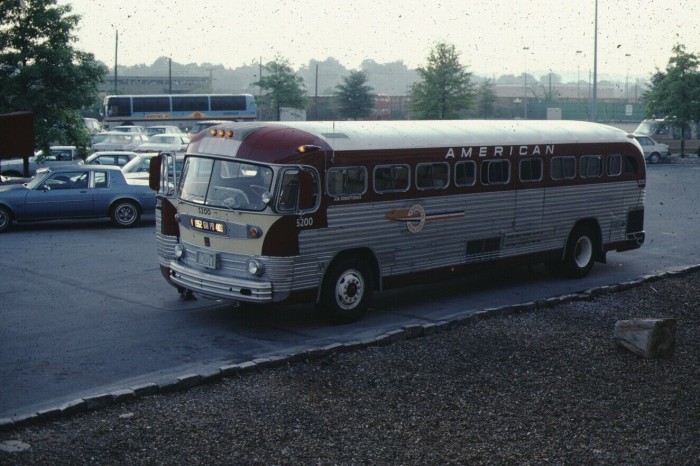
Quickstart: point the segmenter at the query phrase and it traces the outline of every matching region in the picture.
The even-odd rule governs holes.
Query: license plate
[[[209,268],[215,269],[217,265],[217,258],[216,254],[203,252],[197,252],[197,264]]]

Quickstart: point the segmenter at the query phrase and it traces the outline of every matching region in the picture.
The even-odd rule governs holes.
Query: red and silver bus
[[[428,121],[235,123],[216,126],[195,136],[189,144],[178,188],[161,182],[163,208],[159,225],[159,257],[165,277],[183,293],[250,303],[317,303],[334,322],[352,322],[365,312],[375,291],[483,268],[487,264],[511,265],[544,263],[550,271],[574,278],[586,276],[596,261],[605,262],[607,252],[638,249],[644,241],[645,163],[639,144],[623,130],[594,123],[563,121],[464,121]],[[159,172],[156,162],[152,171],[151,186],[157,189]]]

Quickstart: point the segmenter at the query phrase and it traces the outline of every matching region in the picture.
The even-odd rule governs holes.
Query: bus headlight
[[[247,264],[247,268],[249,273],[252,275],[257,276],[259,277],[263,275],[265,270],[264,265],[259,261],[255,259],[250,259]]]
[[[177,259],[182,259],[182,256],[183,258],[185,254],[185,250],[184,247],[180,244],[179,243],[175,245],[174,249],[174,253]]]

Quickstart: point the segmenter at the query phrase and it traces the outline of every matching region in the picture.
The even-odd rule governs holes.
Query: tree
[[[449,45],[445,43],[438,43],[429,54],[427,67],[416,69],[421,79],[413,85],[410,91],[411,105],[411,116],[418,119],[450,119],[458,117],[460,112],[468,110],[473,101],[474,93],[471,75],[459,61],[459,55],[456,51],[454,45]]]
[[[343,83],[336,86],[336,91],[335,96],[338,102],[340,117],[355,120],[368,117],[373,111],[375,104],[375,95],[371,86],[367,85],[367,75],[362,71],[352,71],[350,75],[343,78]]]
[[[646,102],[646,117],[664,118],[668,124],[680,129],[681,135],[681,155],[685,155],[685,131],[691,122],[700,120],[700,74],[698,70],[700,59],[696,54],[686,52],[683,45],[677,44],[673,49],[674,55],[670,58],[665,72],[658,71],[651,78],[650,89],[643,95]]]
[[[495,105],[497,97],[494,91],[494,85],[492,80],[487,79],[480,85],[477,97],[478,116],[482,118],[493,118],[495,114]]]
[[[274,61],[270,62],[264,66],[264,75],[257,81],[252,84],[270,92],[260,98],[262,106],[268,106],[274,113],[275,120],[280,120],[280,107],[289,107],[297,109],[306,109],[307,102],[305,89],[303,79],[295,75],[288,61],[278,56]]]
[[[0,97],[0,113],[19,111],[31,111],[34,115],[34,130],[36,146],[48,153],[49,146],[53,143],[76,145],[84,157],[90,144],[90,138],[81,116],[80,110],[91,107],[97,96],[97,85],[102,82],[108,70],[105,66],[95,61],[93,54],[75,50],[70,44],[76,40],[73,31],[81,18],[77,15],[71,15],[71,5],[56,5],[57,0],[3,0],[0,4]]]

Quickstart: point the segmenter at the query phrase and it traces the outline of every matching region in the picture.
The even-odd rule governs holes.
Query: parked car
[[[157,125],[153,126],[145,127],[145,131],[149,138],[155,135],[160,134],[183,134],[179,127],[175,126],[163,125]]]
[[[112,127],[109,131],[124,132],[129,133],[146,134],[146,130],[143,126],[135,125],[119,125],[121,126]]]
[[[128,162],[136,157],[138,153],[131,151],[100,151],[92,154],[86,158],[84,164],[107,165],[112,165],[121,167],[125,166]]]
[[[203,130],[217,125],[226,123],[230,123],[230,121],[218,120],[204,120],[195,122],[192,127],[188,129],[187,134],[188,137],[191,137],[199,132]]]
[[[635,139],[639,142],[643,150],[645,159],[651,164],[655,164],[668,157],[671,155],[669,148],[669,145],[656,142],[653,138],[645,135],[634,134]]]
[[[132,151],[140,145],[148,141],[148,137],[144,134],[140,133],[108,132],[103,141],[92,145],[92,149],[95,151]]]
[[[102,130],[102,126],[98,120],[93,118],[84,118],[84,121],[86,126],[88,130],[91,134],[95,134],[101,132]]]
[[[64,219],[110,218],[114,225],[125,228],[134,226],[139,222],[141,215],[154,213],[156,202],[155,192],[150,189],[146,180],[126,180],[118,167],[91,165],[75,165],[40,169],[32,180],[25,184],[12,184],[0,187],[0,232],[6,231],[14,221],[23,222]]]
[[[43,156],[42,151],[37,151],[34,156],[29,157],[29,167],[28,177],[34,176],[37,170],[42,167],[49,167],[70,164],[77,164],[82,161],[75,146],[51,146],[49,155]],[[0,160],[0,174],[9,177],[24,177],[23,158]]]
[[[146,142],[137,147],[135,151],[144,152],[158,151],[175,152],[183,152],[191,140],[186,135],[168,134],[159,134],[153,136]]]
[[[150,153],[141,153],[139,154],[122,168],[122,172],[127,179],[136,179],[149,180],[149,174],[150,160],[159,153],[156,152],[152,152]],[[184,160],[184,155],[176,155],[175,168],[178,174],[181,171]]]

